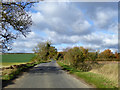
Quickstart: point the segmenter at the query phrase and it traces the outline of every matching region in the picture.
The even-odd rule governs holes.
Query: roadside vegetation
[[[57,53],[57,49],[53,46],[52,46],[50,41],[46,41],[48,42],[41,42],[34,48],[33,49],[33,50],[36,55],[35,59],[33,60],[36,62],[42,61],[46,61],[51,59],[55,57]]]
[[[112,81],[117,88],[118,84],[118,76],[119,78],[118,73],[118,69],[119,71],[118,67],[118,63],[108,63],[110,64],[105,64],[102,66],[98,68],[94,68],[90,71],[88,72],[96,73],[105,77],[106,78],[107,78],[111,81]]]
[[[94,85],[98,88],[117,88],[118,86],[118,60],[119,62],[118,56],[119,56],[117,52],[115,52],[115,54],[109,49],[104,50],[103,52],[95,51],[91,51],[82,47],[76,47],[72,48],[68,48],[66,49],[62,52],[58,52],[56,56],[56,59],[58,63],[63,69],[68,71],[73,74],[83,79],[87,82]]]
[[[95,88],[117,88],[116,84],[108,79],[109,78],[106,78],[103,76],[97,73],[88,72],[84,72],[80,70],[78,70],[75,68],[71,66],[67,65],[64,64],[58,61],[58,63],[62,68],[62,69],[67,71],[71,74],[73,74],[82,79],[91,85],[94,85]]]

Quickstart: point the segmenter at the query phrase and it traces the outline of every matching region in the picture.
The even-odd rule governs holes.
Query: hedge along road
[[[61,70],[57,63],[55,62],[57,61],[51,61],[53,62],[46,63],[42,63],[37,65],[30,70],[22,76],[15,80],[14,83],[7,85],[9,86],[3,87],[6,88],[93,88],[88,85],[82,82],[71,75],[67,74],[65,71]]]

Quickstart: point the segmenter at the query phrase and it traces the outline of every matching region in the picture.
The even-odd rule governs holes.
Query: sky
[[[25,39],[25,37],[21,35],[18,39],[15,40],[13,44],[13,49],[9,52],[20,53],[31,53],[33,48],[40,42],[44,42],[48,40],[52,42],[52,45],[56,47],[58,51],[62,51],[64,49],[68,47],[82,46],[85,48],[91,48],[93,49],[102,51],[106,49],[110,49],[114,52],[117,51],[118,47],[118,3],[116,2],[68,2],[40,2],[36,4],[30,9],[29,14],[33,16],[32,17],[33,25],[30,27],[31,31],[27,36]]]

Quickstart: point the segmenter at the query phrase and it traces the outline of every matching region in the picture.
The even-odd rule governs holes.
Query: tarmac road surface
[[[52,60],[54,61],[47,63],[42,63],[37,65],[30,70],[26,73],[20,77],[15,80],[14,83],[10,84],[4,88],[91,88],[90,86],[84,83],[73,76],[66,73],[65,71],[61,70],[61,69],[56,62],[57,61]]]

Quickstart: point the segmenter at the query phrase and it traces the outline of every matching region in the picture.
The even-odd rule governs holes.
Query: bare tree
[[[30,16],[28,13],[29,8],[36,2],[5,2],[7,3],[3,2],[2,1],[0,8],[1,16],[0,23],[1,21],[0,37],[0,42],[2,42],[2,45],[0,45],[2,48],[2,52],[4,52],[8,50],[8,51],[12,49],[11,46],[12,41],[17,38],[20,34],[24,35],[25,36],[25,38],[28,33],[28,32],[32,31],[29,28],[32,24],[31,14]]]

